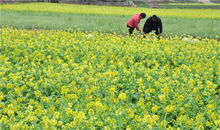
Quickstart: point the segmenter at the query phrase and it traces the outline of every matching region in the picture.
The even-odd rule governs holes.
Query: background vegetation
[[[169,4],[160,4],[160,8],[164,8],[169,9],[174,8],[178,9],[176,8],[181,9],[220,9],[220,4],[195,4],[189,3],[185,4],[179,3],[171,3]]]
[[[220,20],[219,15],[215,15],[220,11],[218,10],[196,10],[166,9],[156,9],[134,8],[113,7],[109,7],[103,8],[103,6],[81,6],[61,4],[24,4],[22,5],[14,6],[5,6],[0,10],[2,18],[1,22],[1,26],[5,26],[7,25],[27,29],[37,28],[38,29],[63,29],[72,28],[76,29],[79,28],[85,31],[92,31],[92,30],[104,32],[115,32],[121,34],[127,34],[126,23],[130,17],[134,14],[138,12],[145,12],[149,18],[153,14],[157,14],[162,19],[164,28],[164,33],[171,35],[183,35],[183,34],[196,36],[213,38],[220,34]],[[143,19],[140,24],[141,30],[146,19]],[[115,11],[110,12],[111,8]],[[93,11],[93,14],[89,13]],[[22,8],[24,5],[25,8]]]

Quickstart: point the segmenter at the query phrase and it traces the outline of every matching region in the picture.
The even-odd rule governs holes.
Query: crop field
[[[135,13],[144,12],[142,11],[147,12],[148,15],[159,14],[160,14],[160,16],[178,17],[189,18],[220,18],[219,14],[220,10],[216,10],[196,9],[197,10],[191,9],[186,10],[178,9],[159,9],[139,8],[120,7],[106,6],[100,6],[82,5],[66,4],[62,4],[36,3],[32,3],[30,4],[8,4],[2,5],[2,10],[26,11],[35,12],[52,12],[69,13],[88,14],[111,15],[132,15]]]
[[[127,30],[126,23],[133,14],[143,12],[147,14],[147,18],[154,14],[158,15],[162,19],[164,30],[164,34],[171,35],[182,35],[184,34],[198,37],[209,38],[216,38],[220,33],[220,9],[210,9],[212,10],[204,9],[160,9],[138,8],[119,7],[105,6],[78,5],[70,4],[41,3],[40,3],[29,3],[25,4],[3,4],[0,10],[1,16],[1,21],[0,26],[5,26],[9,25],[17,28],[30,29],[34,28],[39,29],[55,29],[64,30],[70,28],[75,29],[79,28],[85,31],[95,31],[113,33],[123,34],[124,35],[128,33]],[[143,25],[146,20],[146,18],[140,21],[140,28],[142,29]]]
[[[91,28],[88,30],[76,27],[50,29],[40,28],[33,28],[29,29],[17,27],[6,23],[1,25],[0,32],[1,37],[0,46],[0,130],[17,129],[102,129],[108,130],[117,129],[125,129],[129,130],[138,129],[176,129],[180,130],[191,129],[211,129],[215,130],[220,128],[220,50],[219,34],[214,38],[204,38],[185,35],[165,36],[160,39],[151,34],[144,38],[138,35],[131,36],[118,32],[106,32],[102,30]],[[112,16],[119,18],[123,17],[127,19],[131,15],[136,12],[142,11],[142,8],[135,8],[92,6],[35,3],[33,4],[13,4],[3,5],[1,9],[3,16],[9,20],[6,14],[35,14],[32,18],[45,14],[49,17],[52,18],[62,15],[55,15],[50,12],[54,12],[63,13],[64,17],[71,18],[70,15],[79,16],[74,19],[79,20],[80,15],[89,16],[89,12],[93,10],[92,16],[113,18]],[[211,19],[217,23],[219,19],[218,10],[201,10],[202,12],[194,10],[198,14],[189,13],[179,16],[177,9],[175,11],[163,9],[160,14],[168,18],[175,17],[183,19],[187,19],[193,16],[201,20]],[[113,25],[118,22],[116,18],[109,22]],[[148,9],[150,14],[154,14],[156,10]],[[93,19],[87,19],[89,23]],[[86,13],[85,8],[89,9]]]
[[[83,32],[71,31],[67,32],[61,31],[37,31],[35,30],[31,31],[9,28],[2,28],[1,33],[2,37],[0,49],[1,56],[0,57],[1,70],[0,75],[0,98],[1,102],[0,107],[0,124],[1,128],[21,129],[38,128],[67,128],[104,128],[108,129],[117,128],[179,128],[183,129],[198,128],[210,128],[215,129],[219,127],[220,123],[220,101],[219,103],[220,64],[219,51],[220,45],[218,41],[205,39],[201,40],[184,41],[178,37],[160,40],[154,39],[142,39],[126,37],[112,34],[106,34],[93,32],[89,35]]]

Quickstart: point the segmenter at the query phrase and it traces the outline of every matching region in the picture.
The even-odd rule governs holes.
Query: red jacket
[[[135,14],[135,15],[131,17],[129,21],[128,20],[127,25],[133,28],[136,28],[139,32],[140,30],[138,26],[139,22],[140,22],[141,18],[140,14]]]

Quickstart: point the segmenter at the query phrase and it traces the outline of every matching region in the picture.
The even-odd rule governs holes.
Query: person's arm
[[[138,25],[140,21],[141,20],[135,20],[134,23],[134,25],[137,31],[140,31],[139,27],[138,26]]]
[[[163,32],[163,28],[161,20],[159,18],[159,33],[162,33]]]
[[[143,32],[147,33],[146,32],[146,31],[149,25],[150,19],[148,18],[145,23],[143,28]]]

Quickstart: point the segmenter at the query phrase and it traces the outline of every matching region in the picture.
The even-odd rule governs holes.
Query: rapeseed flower
[[[164,110],[166,112],[173,112],[175,109],[176,108],[172,105],[168,105]]]
[[[212,39],[199,39],[201,42],[188,42],[177,36],[158,40],[147,38],[141,40],[133,37],[121,36],[114,34],[91,32],[92,38],[88,38],[87,33],[77,30],[71,30],[71,32],[58,30],[31,30],[15,29],[7,27],[3,27],[0,29],[2,37],[0,47],[0,116],[1,128],[6,129],[16,128],[21,129],[86,129],[91,128],[122,129],[126,128],[135,129],[151,128],[166,129],[175,129],[182,128],[189,129],[218,128],[220,120],[218,93],[219,71],[218,66],[219,60],[218,55],[219,41]]]
[[[125,93],[121,93],[118,95],[118,99],[123,100],[125,100],[127,97]]]
[[[38,3],[31,3],[27,4],[9,4],[2,6],[2,9],[7,10],[23,11],[42,12],[49,12],[68,13],[87,14],[91,14],[112,15],[131,15],[135,13],[136,12],[143,12],[143,10],[150,13],[147,14],[151,15],[155,14],[159,14],[162,16],[176,17],[191,18],[219,18],[219,10],[196,9],[156,9],[138,8],[118,7],[105,6],[87,5],[78,5],[70,4],[72,5],[64,4]],[[89,34],[83,35],[89,39],[93,38],[92,39],[96,36],[91,33]],[[40,38],[45,38],[45,36],[41,34]],[[196,40],[192,41],[196,43]],[[114,41],[118,40],[118,38],[115,40]]]

